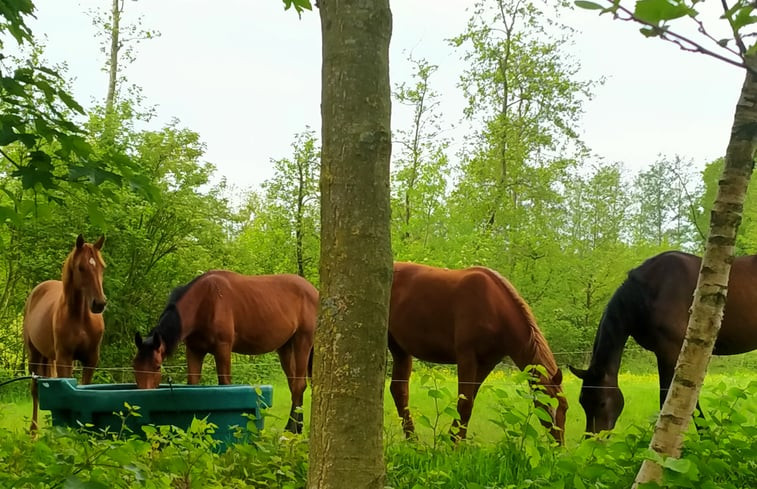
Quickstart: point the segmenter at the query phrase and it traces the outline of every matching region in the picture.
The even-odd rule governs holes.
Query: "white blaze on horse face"
[[[96,262],[94,258],[90,257],[89,260],[89,264],[93,267],[97,266],[96,265]]]

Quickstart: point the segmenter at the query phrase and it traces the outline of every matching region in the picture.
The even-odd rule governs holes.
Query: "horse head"
[[[586,434],[594,434],[606,430],[612,430],[624,406],[624,397],[617,383],[617,377],[590,368],[585,370],[569,366],[571,372],[583,381],[580,393],[579,400],[586,414]]]
[[[133,367],[136,384],[139,389],[150,389],[159,387],[161,379],[161,368],[167,352],[166,345],[160,334],[155,332],[143,339],[138,331],[135,335],[135,343],[137,347],[137,352],[133,361]]]
[[[100,251],[105,239],[102,235],[94,244],[86,243],[81,233],[77,238],[74,249],[70,253],[64,270],[63,283],[73,290],[80,291],[86,305],[93,314],[99,314],[104,311],[107,301],[103,288],[103,274],[106,266]]]

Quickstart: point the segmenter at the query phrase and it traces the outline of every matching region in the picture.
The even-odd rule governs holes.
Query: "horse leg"
[[[231,358],[232,348],[230,344],[221,344],[216,347],[214,354],[219,385],[226,385],[231,384]]]
[[[466,438],[468,425],[472,412],[474,401],[482,381],[488,374],[491,370],[491,368],[486,369],[479,365],[474,355],[457,355],[462,359],[458,361],[458,401],[457,408],[459,415],[459,419],[454,420],[451,430],[451,436],[453,441],[458,441]]]
[[[99,362],[99,348],[87,356],[82,363],[83,364],[82,379],[82,384],[87,385],[91,383],[95,369]]]
[[[201,374],[203,362],[206,352],[193,349],[187,346],[186,351],[187,366],[188,370],[187,375],[187,383],[191,385],[199,384],[201,378]]]
[[[32,375],[47,375],[46,359],[42,355],[31,343],[28,343],[29,355],[29,370]],[[33,407],[31,424],[30,428],[30,432],[33,436],[38,428],[38,390],[37,379],[33,377],[31,387],[31,392]]]
[[[291,339],[277,350],[281,365],[287,379],[291,397],[291,407],[285,430],[294,433],[301,433],[301,425],[302,419],[301,412],[298,413],[297,407],[301,406],[301,398],[302,392],[300,396],[299,406],[297,403],[297,398],[295,393],[296,389],[296,367],[294,343],[294,339]]]
[[[55,368],[55,376],[59,378],[69,378],[73,377],[73,366],[74,358],[73,354],[66,352],[56,352],[56,356],[54,364]]]
[[[390,392],[393,398],[398,415],[402,420],[402,427],[406,438],[415,438],[415,432],[414,423],[412,419],[408,405],[409,403],[409,381],[412,371],[412,356],[403,351],[390,335],[389,340],[389,349],[393,359],[393,364],[390,388]]]
[[[302,407],[304,399],[304,393],[307,387],[308,368],[310,359],[310,353],[312,349],[312,335],[300,333],[295,333],[292,354],[291,353],[294,366],[292,381],[290,385],[292,397],[292,411],[290,419],[294,419],[296,433],[302,433],[304,422],[304,415],[302,411]]]

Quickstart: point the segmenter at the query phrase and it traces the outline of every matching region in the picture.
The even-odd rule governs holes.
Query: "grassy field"
[[[514,376],[508,371],[493,372],[482,387],[476,402],[470,426],[469,437],[483,443],[494,442],[501,437],[501,429],[495,422],[501,413],[514,407],[523,410],[528,409],[529,402],[515,395],[504,399],[496,390],[515,391],[516,387]],[[418,423],[418,417],[424,415],[434,423],[438,420],[440,432],[447,431],[452,419],[447,415],[436,416],[437,411],[455,404],[457,388],[454,372],[448,371],[437,377],[436,384],[429,380],[422,384],[423,373],[423,369],[411,378],[410,408],[415,418],[419,436],[422,441],[432,440],[432,430]],[[619,430],[631,424],[644,426],[652,422],[657,413],[658,395],[658,382],[656,374],[635,374],[623,373],[619,382],[626,400],[625,408],[618,423]],[[567,446],[575,444],[581,439],[585,425],[584,413],[578,401],[580,381],[569,374],[565,374],[564,388],[569,404],[566,426]],[[0,426],[20,431],[28,429],[31,411],[31,403],[29,397],[18,393],[11,397],[0,397]],[[267,376],[274,388],[274,404],[267,414],[266,428],[279,431],[285,424],[289,409],[289,394],[283,374],[274,373]],[[708,387],[722,382],[729,386],[744,388],[757,377],[746,372],[731,373],[714,373],[708,377],[703,392],[703,408],[706,412]],[[386,439],[390,441],[403,439],[401,427],[389,390],[389,382],[387,382],[384,404]],[[310,388],[306,392],[304,407],[306,430],[309,424],[310,402]],[[445,393],[437,405],[429,392],[433,389]],[[43,426],[49,423],[49,412],[41,411]],[[248,380],[239,378],[238,382]]]

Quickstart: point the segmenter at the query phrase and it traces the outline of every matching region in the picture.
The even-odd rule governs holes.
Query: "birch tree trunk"
[[[725,164],[711,215],[710,228],[685,338],[668,395],[660,413],[650,445],[652,450],[664,457],[679,457],[684,435],[692,417],[720,327],[727,294],[727,287],[737,230],[741,220],[744,200],[754,164],[755,143],[757,138],[757,79],[756,75],[757,59],[753,56],[744,59],[748,67],[740,98],[736,107],[732,130],[725,157]],[[663,471],[659,464],[651,460],[645,460],[635,480],[634,489],[641,483],[661,480]]]
[[[106,98],[106,113],[111,113],[115,102],[117,80],[118,74],[118,54],[120,47],[120,15],[123,7],[119,8],[119,0],[112,0],[112,4],[110,30],[110,34],[109,69],[109,75],[108,88]]]
[[[390,212],[389,165],[391,148],[388,50],[392,24],[389,0],[319,0],[322,31],[322,83],[321,236],[320,279],[321,289],[319,321],[315,336],[308,489],[383,489],[385,477],[383,450],[383,399],[387,345],[388,309],[393,267],[390,238]]]

